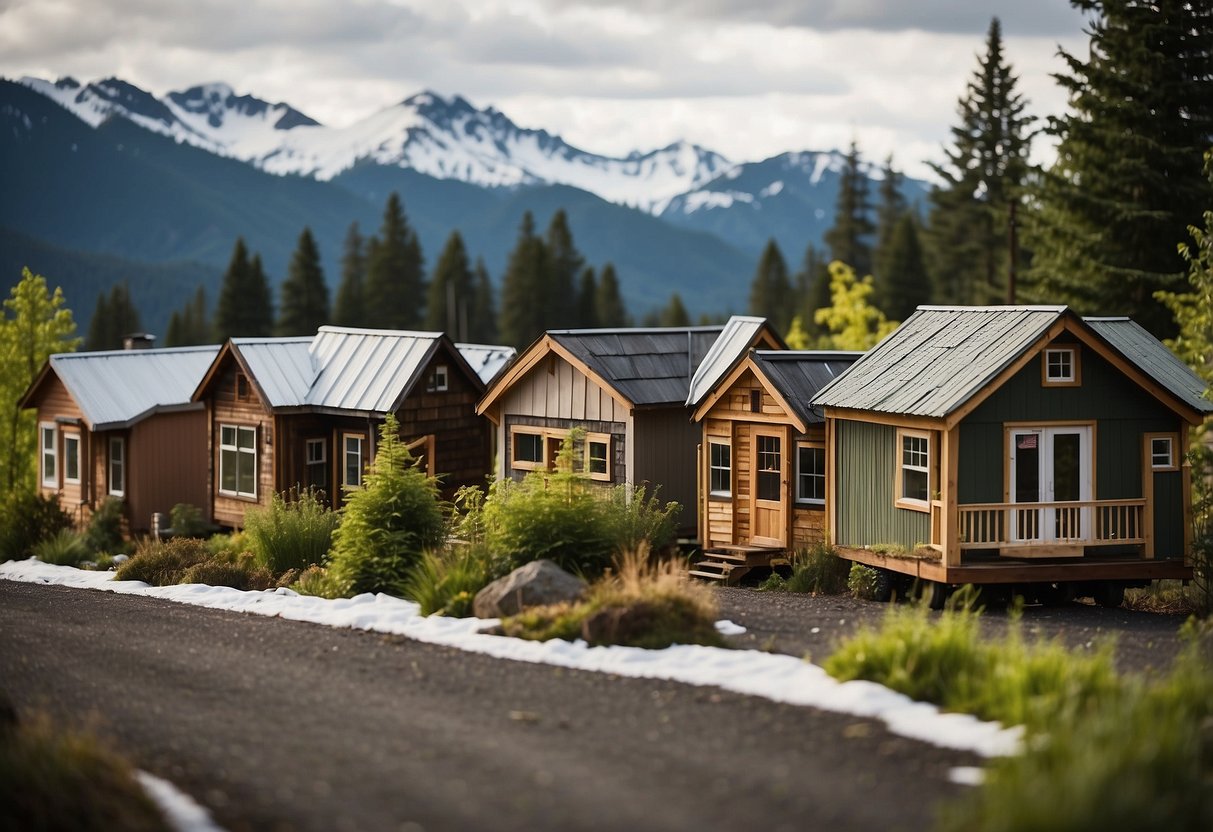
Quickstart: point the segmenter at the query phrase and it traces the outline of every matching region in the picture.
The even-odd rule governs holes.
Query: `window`
[[[125,492],[125,439],[121,437],[111,437],[108,445],[107,468],[107,487],[109,495],[123,496]]]
[[[591,479],[607,481],[611,480],[610,451],[610,436],[603,434],[587,434],[585,440],[584,458],[585,470]]]
[[[1151,468],[1155,470],[1177,470],[1175,455],[1175,436],[1150,436],[1149,441],[1149,447]]]
[[[256,427],[220,425],[219,493],[256,498],[257,465]]]
[[[1047,386],[1077,386],[1079,382],[1079,367],[1078,352],[1076,348],[1068,347],[1064,348],[1047,348],[1044,353],[1043,376],[1043,383]]]
[[[757,470],[756,499],[766,501],[780,501],[782,466],[781,439],[776,436],[760,435],[756,436],[757,442],[757,457],[758,465]]]
[[[78,433],[65,433],[63,454],[64,458],[64,482],[80,483],[79,455],[80,438]]]
[[[809,445],[799,445],[797,449],[797,501],[804,503],[824,504],[826,484],[825,459],[825,450],[823,446]]]
[[[898,476],[896,506],[923,511],[929,511],[930,487],[930,444],[929,433],[898,430],[898,440],[899,464]]]
[[[731,496],[731,444],[709,440],[709,488],[711,496],[720,496],[727,497]]]
[[[242,373],[237,373],[235,379],[235,397],[237,401],[245,402],[250,400],[250,389],[247,377]]]
[[[754,413],[762,413],[762,391],[755,389],[750,391],[750,411]]]
[[[433,368],[428,379],[426,388],[428,392],[443,392],[448,390],[448,369],[446,365],[438,365]]]
[[[327,463],[327,442],[324,438],[306,439],[305,446],[306,478],[307,486],[312,489],[328,490]]]
[[[40,475],[43,486],[53,488],[58,487],[57,446],[58,432],[54,424],[41,424],[40,429]]]
[[[512,467],[516,469],[540,469],[545,467],[544,438],[542,432],[530,432],[515,430],[512,434]]]
[[[364,465],[364,450],[365,436],[355,434],[343,434],[343,451],[342,486],[351,489],[360,488]]]

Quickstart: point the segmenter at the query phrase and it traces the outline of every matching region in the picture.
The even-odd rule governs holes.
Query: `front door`
[[[788,478],[786,474],[787,458],[783,431],[756,429],[752,430],[753,458],[751,486],[752,502],[751,515],[752,519],[751,542],[757,545],[782,547],[786,545],[786,503]]]
[[[1087,426],[1066,426],[1011,430],[1010,467],[1010,497],[1012,503],[1047,503],[1085,502],[1092,500],[1091,428]],[[1018,542],[1057,542],[1080,541],[1089,536],[1091,519],[1089,507],[1055,505],[1039,508],[1017,508],[1012,515],[1012,538]]]

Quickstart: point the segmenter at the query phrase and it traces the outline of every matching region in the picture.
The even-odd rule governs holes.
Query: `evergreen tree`
[[[593,328],[598,326],[596,309],[598,297],[598,286],[594,269],[588,266],[582,271],[577,292],[577,305],[574,326],[580,328]]]
[[[1130,314],[1157,336],[1173,335],[1176,326],[1154,292],[1182,290],[1185,264],[1175,247],[1187,228],[1198,223],[1213,189],[1199,174],[1202,158],[1213,134],[1213,5],[1185,0],[1075,0],[1074,4],[1092,16],[1088,60],[1062,52],[1068,73],[1056,76],[1070,96],[1070,112],[1051,122],[1050,131],[1060,137],[1057,160],[1042,179],[1028,233],[1034,257],[1030,278],[1034,299],[1068,303],[1081,313]]]
[[[112,285],[108,297],[100,293],[84,345],[88,351],[123,349],[125,336],[142,331],[140,317],[131,299],[128,285],[125,281]]]
[[[903,321],[912,314],[919,305],[930,303],[932,296],[932,288],[930,278],[926,268],[919,235],[918,222],[912,212],[905,210],[893,230],[885,258],[884,270],[876,276],[874,297],[876,304],[891,321]]]
[[[887,270],[891,244],[894,232],[903,215],[908,209],[901,191],[903,176],[893,167],[893,158],[891,154],[886,160],[882,173],[882,178],[878,191],[877,221],[876,228],[877,240],[873,255],[874,277],[877,288],[877,297],[880,298],[882,277]]]
[[[811,244],[807,246],[802,265],[795,278],[797,298],[796,307],[796,317],[799,318],[809,340],[816,340],[824,331],[817,325],[815,316],[816,310],[831,305],[830,288],[830,279],[827,262],[815,246]]]
[[[475,343],[494,344],[498,341],[496,308],[493,289],[487,270],[482,259],[477,257],[473,278],[474,286],[473,304],[470,319],[469,336]]]
[[[786,262],[773,237],[768,242],[761,255],[751,286],[749,301],[749,314],[768,319],[779,332],[786,332],[795,310]]]
[[[830,259],[841,261],[850,265],[860,274],[870,274],[872,267],[872,256],[870,238],[874,230],[869,216],[868,179],[861,169],[861,159],[857,143],[852,141],[840,179],[834,225],[824,233],[823,239],[830,252]]]
[[[248,336],[253,337],[265,337],[272,334],[274,317],[271,289],[259,253],[254,253],[249,264],[249,278],[247,298],[247,306]]]
[[[932,166],[944,184],[932,192],[929,233],[930,263],[940,302],[985,304],[1005,300],[1011,264],[1009,234],[1015,205],[1021,198],[1027,172],[1033,117],[1025,115],[1026,101],[1015,89],[1017,80],[1004,58],[999,20],[994,17],[989,28],[985,51],[958,105],[959,123],[951,129],[952,145],[945,149],[946,163]],[[1018,271],[1022,257],[1017,250],[1015,267]]]
[[[214,338],[221,343],[230,337],[253,337],[269,335],[272,327],[272,311],[268,284],[261,266],[260,258],[257,254],[250,260],[247,248],[242,238],[238,238],[234,246],[232,257],[222,283],[214,321]]]
[[[585,260],[575,247],[565,211],[561,208],[553,215],[546,233],[546,249],[549,262],[546,271],[546,285],[544,293],[539,299],[544,308],[544,329],[573,327],[577,309],[576,296],[577,281]]]
[[[279,336],[295,336],[312,335],[329,320],[329,296],[322,269],[317,245],[309,228],[305,227],[300,236],[289,267],[288,276],[281,286],[281,300],[277,331]]]
[[[630,322],[622,297],[615,269],[612,263],[607,262],[603,267],[597,290],[596,309],[597,326],[605,328],[616,328],[628,326]]]
[[[691,323],[689,315],[678,293],[674,292],[667,305],[660,313],[658,325],[664,327],[688,327]]]
[[[334,303],[333,320],[338,326],[357,327],[365,326],[364,283],[367,264],[366,243],[359,230],[358,224],[355,222],[350,225],[345,238],[342,262],[342,275]]]
[[[204,287],[199,286],[194,295],[180,310],[175,310],[171,315],[165,339],[165,347],[176,347],[207,344],[211,342],[213,329],[208,319],[207,305]]]
[[[386,329],[417,329],[424,320],[425,287],[421,250],[416,236],[408,224],[400,197],[392,192],[386,204],[382,226],[368,253],[367,273],[364,285],[364,313],[367,327]]]
[[[533,217],[528,210],[524,215],[516,244],[510,255],[502,284],[499,317],[499,337],[507,344],[522,350],[545,331],[544,309],[540,297],[548,283],[545,275],[549,260],[543,240],[535,235]]]
[[[468,341],[475,290],[474,283],[463,241],[458,231],[452,231],[435,267],[429,287],[426,308],[425,328],[430,331],[444,331],[455,341]]]

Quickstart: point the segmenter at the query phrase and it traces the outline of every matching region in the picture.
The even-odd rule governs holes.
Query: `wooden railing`
[[[1091,546],[1129,544],[1142,544],[1145,540],[1145,499],[1039,503],[963,504],[959,506],[960,548],[1010,548],[1018,546],[1038,546],[1043,543]]]

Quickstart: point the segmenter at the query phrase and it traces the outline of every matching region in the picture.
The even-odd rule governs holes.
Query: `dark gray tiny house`
[[[1127,318],[1081,318],[1065,307],[922,307],[896,331],[812,399],[825,413],[828,457],[827,520],[833,541],[847,558],[940,583],[1133,583],[1157,578],[1189,578],[1190,470],[1184,461],[1189,429],[1201,423],[1213,409],[1201,381],[1157,340]]]

